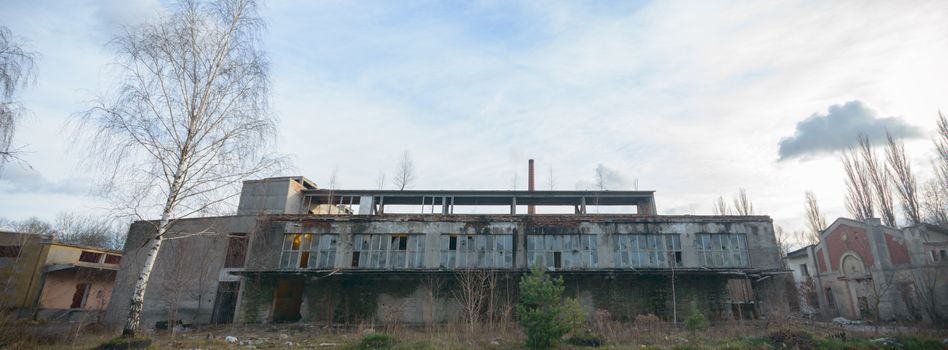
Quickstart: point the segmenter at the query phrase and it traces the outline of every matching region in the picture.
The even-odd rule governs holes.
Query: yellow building
[[[0,309],[13,310],[78,310],[97,311],[104,310],[107,306],[122,255],[117,251],[67,244],[55,241],[49,236],[0,231],[0,305]]]

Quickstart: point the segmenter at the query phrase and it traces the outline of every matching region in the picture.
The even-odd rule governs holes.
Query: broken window
[[[121,260],[121,255],[107,254],[104,262],[107,264],[119,264]]]
[[[539,265],[554,268],[590,268],[598,266],[598,244],[596,235],[564,234],[547,234],[543,235],[531,235],[527,237],[528,261],[529,266]]]
[[[682,257],[680,235],[676,234],[643,234],[641,235],[613,235],[613,251],[618,256],[614,258],[616,267],[645,268],[659,268],[678,267],[682,266]]]
[[[749,266],[748,252],[746,242],[746,238],[744,234],[697,234],[695,240],[695,244],[700,266],[717,267],[745,267]]]
[[[0,258],[15,258],[19,256],[20,252],[20,246],[14,245],[4,245],[0,247]]]
[[[284,248],[280,266],[283,268],[332,268],[335,264],[335,256],[337,235],[333,234],[289,234],[284,236]]]
[[[464,235],[446,234],[441,236],[441,267],[450,268],[461,268],[465,267],[476,268],[497,268],[512,267],[513,263],[512,248],[513,236],[508,234],[490,234]]]
[[[70,308],[83,308],[85,305],[90,285],[89,283],[80,283],[76,285],[76,286],[72,301]]]
[[[95,263],[99,263],[99,262],[103,255],[102,253],[98,253],[89,251],[82,251],[80,255],[79,260],[80,262]]]
[[[353,249],[354,255],[351,266],[361,268],[421,268],[424,264],[423,258],[424,254],[424,235],[394,234],[355,234],[353,238]],[[359,257],[355,258],[355,252],[359,252]]]
[[[240,233],[236,233],[229,236],[228,245],[224,265],[225,268],[240,268],[244,267],[247,247],[248,239],[245,234]]]

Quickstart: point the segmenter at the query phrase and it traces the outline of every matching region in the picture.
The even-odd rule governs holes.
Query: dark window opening
[[[682,252],[680,251],[676,251],[674,257],[676,265],[680,265],[682,262]]]
[[[401,237],[398,246],[398,250],[407,250],[407,236],[405,237]],[[941,252],[944,253],[944,251]]]
[[[220,282],[215,301],[212,319],[212,323],[219,324],[232,323],[235,310],[237,297],[239,290],[239,282]]]
[[[941,260],[946,260],[944,259],[948,258],[948,251],[944,250],[940,250],[940,256]]]
[[[0,246],[0,258],[15,258],[19,256],[20,252],[20,246],[10,245],[6,245],[4,246]]]
[[[117,255],[109,254],[107,254],[105,258],[105,263],[108,264],[119,264],[121,260],[121,256]]]
[[[560,268],[561,266],[561,252],[554,252],[554,268]]]
[[[248,238],[242,234],[235,234],[229,238],[226,256],[224,266],[226,268],[239,268],[244,267],[248,242]]]
[[[102,253],[98,253],[87,251],[82,251],[79,258],[79,261],[83,262],[94,263],[98,263],[103,254]]]
[[[360,252],[357,251],[352,253],[351,267],[358,267],[359,265],[360,256]]]
[[[307,268],[309,259],[310,253],[309,251],[303,251],[300,256],[299,265],[300,268]]]
[[[808,270],[808,268],[806,264],[801,264],[800,266],[801,270],[801,274],[806,277],[810,276]]]
[[[88,291],[90,284],[86,283],[80,283],[76,285],[76,286],[72,301],[70,308],[81,308],[84,306],[86,299],[86,295]]]
[[[449,239],[449,250],[457,250],[457,237],[455,236],[451,236]]]

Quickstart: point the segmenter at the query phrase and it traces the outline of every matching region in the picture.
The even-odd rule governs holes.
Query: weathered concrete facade
[[[781,283],[788,276],[780,260],[771,220],[765,216],[656,216],[652,191],[362,191],[320,190],[298,177],[247,182],[240,204],[237,216],[182,220],[172,230],[184,236],[197,231],[203,234],[166,242],[159,255],[146,298],[144,325],[173,318],[186,323],[227,322],[397,322],[420,323],[453,321],[461,317],[455,291],[466,274],[489,273],[492,279],[491,307],[484,310],[495,317],[511,316],[519,276],[534,265],[545,266],[550,273],[564,276],[568,293],[578,298],[586,311],[626,321],[648,312],[671,320],[674,304],[681,320],[697,308],[713,319],[767,317],[787,310]],[[127,309],[128,297],[145,255],[139,249],[154,230],[146,223],[138,223],[131,230],[109,317],[119,323]],[[571,206],[571,214],[517,214],[519,206]],[[457,208],[476,205],[509,206],[510,214],[462,214]],[[626,214],[588,214],[592,205],[635,206],[637,211]],[[391,213],[392,208],[415,203],[421,208],[417,213]],[[168,297],[166,285],[190,291]],[[199,255],[206,263],[180,263]]]

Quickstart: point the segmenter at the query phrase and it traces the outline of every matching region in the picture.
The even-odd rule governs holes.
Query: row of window
[[[393,234],[354,234],[352,244],[352,256],[347,266],[355,268],[424,268],[425,235]],[[440,236],[440,266],[444,268],[513,268],[513,235],[447,235]],[[554,268],[599,268],[598,253],[598,235],[566,234],[562,235],[531,235],[527,237],[527,258],[529,266],[538,265]],[[665,268],[682,266],[682,252],[680,234],[634,234],[630,235],[612,235],[612,244],[616,268]],[[289,234],[285,236],[280,266],[284,268],[335,268],[337,234]],[[713,267],[748,267],[749,262],[746,238],[743,234],[697,234],[695,244],[700,266]]]

